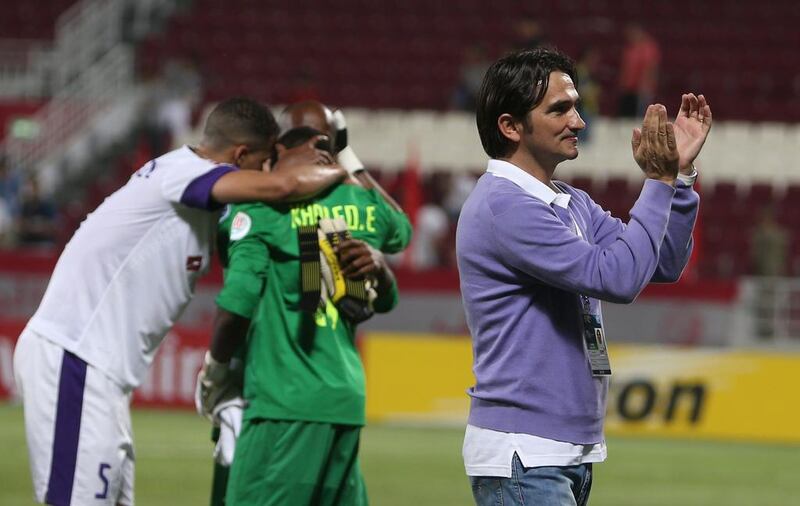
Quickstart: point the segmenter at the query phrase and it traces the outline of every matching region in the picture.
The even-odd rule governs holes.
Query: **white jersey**
[[[221,176],[236,168],[229,165],[220,165],[199,156],[185,146],[146,164],[120,189],[109,197],[89,215],[66,246],[57,264],[39,308],[28,324],[30,328],[107,374],[127,390],[140,386],[162,340],[192,298],[196,280],[208,270],[218,215],[211,194],[211,188]]]

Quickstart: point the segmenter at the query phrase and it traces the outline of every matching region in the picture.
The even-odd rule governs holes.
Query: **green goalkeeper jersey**
[[[348,184],[340,184],[313,200],[294,204],[244,204],[232,206],[220,224],[221,244],[224,234],[229,238],[226,253],[222,247],[220,253],[227,265],[223,289],[216,299],[220,308],[252,320],[247,338],[244,394],[248,404],[244,419],[265,418],[356,425],[365,423],[365,381],[363,367],[355,345],[355,325],[342,318],[334,305],[329,302],[314,314],[299,310],[302,292],[298,227],[316,224],[319,218],[344,218],[353,236],[386,253],[399,252],[409,244],[411,226],[405,214],[395,210],[375,191]],[[397,302],[396,286],[374,302],[376,313],[390,310]]]

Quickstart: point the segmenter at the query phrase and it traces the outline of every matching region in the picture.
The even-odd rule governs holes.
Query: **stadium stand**
[[[398,124],[420,136],[471,139],[471,120],[453,113],[441,115],[411,111],[445,111],[458,78],[463,48],[470,43],[481,42],[493,58],[514,46],[513,22],[522,16],[534,17],[545,29],[544,39],[576,56],[586,46],[600,47],[603,70],[596,76],[602,86],[601,113],[607,117],[615,108],[616,71],[623,43],[622,29],[628,22],[641,22],[661,44],[663,56],[658,100],[669,104],[685,89],[701,90],[710,97],[718,124],[707,150],[718,167],[737,165],[737,169],[701,179],[703,208],[699,231],[703,250],[698,272],[705,279],[726,279],[751,272],[749,233],[755,222],[751,211],[766,201],[773,203],[778,222],[791,231],[789,273],[800,270],[800,184],[796,179],[783,177],[797,172],[785,155],[797,151],[800,133],[791,123],[800,121],[800,66],[793,53],[800,43],[800,4],[787,0],[771,2],[683,1],[645,4],[631,0],[619,1],[527,2],[467,0],[454,5],[441,1],[370,2],[365,0],[315,1],[197,0],[186,2],[156,32],[135,43],[139,80],[147,81],[160,73],[166,61],[183,58],[196,64],[203,78],[204,104],[232,95],[251,95],[267,103],[279,104],[306,94],[346,108],[366,110],[370,130],[381,131]],[[84,178],[88,185],[62,206],[64,238],[109,191],[122,184],[139,162],[159,153],[144,134],[136,134],[103,177]],[[58,15],[77,2],[54,0],[34,7],[23,2],[11,2],[1,21],[3,35],[14,40],[53,39]],[[563,171],[562,178],[591,192],[614,215],[625,218],[639,190],[634,174]],[[465,170],[446,163],[459,157],[463,146],[452,142],[435,146],[438,156],[431,159],[431,147],[422,146],[422,203],[442,204],[430,198],[437,171]],[[372,165],[382,168],[383,181],[401,199],[405,179],[394,174],[406,165],[407,149],[392,150],[396,137],[370,139],[376,150],[392,156]],[[627,166],[629,154],[622,150],[593,149],[581,156],[586,167]],[[631,125],[600,119],[598,144],[626,145]],[[759,145],[759,157],[769,169],[740,170],[742,154],[726,147]],[[481,161],[478,157],[466,170],[479,174]],[[21,110],[13,101],[6,101],[8,111]]]
[[[3,14],[0,18],[0,33],[3,39],[44,40],[53,38],[55,31],[56,21],[60,15],[77,0],[50,0],[46,2],[6,2],[3,7]]]
[[[513,45],[511,25],[518,16],[534,16],[546,29],[547,40],[574,56],[588,46],[600,47],[605,68],[617,69],[623,41],[622,28],[629,22],[642,22],[664,47],[658,101],[669,100],[689,87],[702,90],[714,100],[715,114],[728,119],[784,121],[800,121],[800,73],[793,50],[800,45],[800,5],[789,0],[770,2],[671,2],[643,3],[634,1],[516,2],[505,0],[497,2],[463,1],[455,9],[447,2],[412,0],[404,2],[372,2],[349,0],[341,2],[279,1],[266,4],[249,0],[231,0],[223,5],[211,0],[195,0],[192,9],[174,18],[162,35],[145,42],[141,52],[141,68],[153,72],[167,56],[202,55],[209,78],[208,99],[213,101],[236,92],[253,95],[269,103],[281,103],[291,94],[298,64],[318,78],[332,66],[333,80],[327,73],[323,99],[346,107],[447,109],[449,94],[457,81],[461,50],[470,43],[481,42],[496,56]],[[604,72],[599,78],[604,89],[610,91],[617,85],[615,72]],[[614,110],[614,93],[604,93],[601,111],[607,114]],[[748,21],[747,34],[741,30],[742,19]]]

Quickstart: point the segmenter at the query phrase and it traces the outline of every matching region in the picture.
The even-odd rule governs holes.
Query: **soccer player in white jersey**
[[[16,382],[23,399],[26,431],[36,501],[54,505],[133,505],[134,458],[129,407],[131,392],[142,382],[162,340],[192,298],[195,282],[208,268],[219,210],[223,204],[247,201],[271,202],[307,198],[344,178],[345,170],[333,165],[330,155],[313,147],[318,138],[285,154],[271,172],[235,169],[260,168],[268,159],[279,130],[270,111],[252,100],[237,98],[222,102],[209,115],[201,143],[196,147],[185,146],[145,164],[122,188],[107,198],[82,224],[63,251],[40,306],[21,335],[15,350],[14,367]]]

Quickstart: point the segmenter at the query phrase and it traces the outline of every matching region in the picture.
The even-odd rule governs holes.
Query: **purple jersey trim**
[[[60,376],[51,466],[48,487],[45,499],[46,504],[69,506],[71,499],[77,458],[87,363],[66,350],[63,357]]]
[[[237,170],[236,166],[228,165],[219,165],[191,181],[185,189],[181,197],[180,202],[187,206],[207,210],[215,210],[221,208],[223,204],[214,201],[211,195],[211,191],[214,185],[219,178],[228,173]]]

